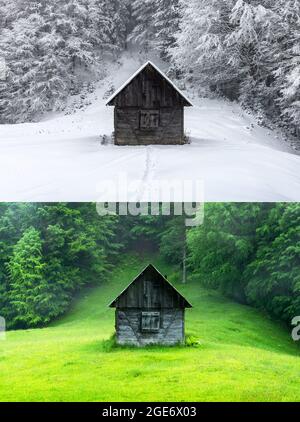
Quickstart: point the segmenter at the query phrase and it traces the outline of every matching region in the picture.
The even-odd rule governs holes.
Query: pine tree
[[[2,32],[2,37],[0,41],[0,48],[1,54],[5,58],[7,69],[7,77],[4,83],[4,87],[3,92],[5,92],[4,98],[2,98],[2,107],[4,110],[4,116],[8,122],[12,122],[17,116],[17,121],[23,121],[31,112],[31,99],[29,95],[31,92],[31,84],[35,73],[34,69],[35,61],[35,52],[38,36],[38,32],[39,28],[42,23],[38,15],[34,13],[26,19],[20,18],[15,21],[11,29],[4,29]]]
[[[185,216],[175,216],[167,222],[162,233],[160,237],[160,243],[159,248],[161,255],[166,261],[179,266],[179,271],[183,273],[181,279],[182,283],[186,283],[187,279],[186,274],[186,235]]]
[[[116,240],[117,217],[107,216],[100,218],[96,212],[94,204],[73,204],[59,203],[50,205],[25,203],[0,206],[0,296],[1,315],[5,316],[10,327],[25,327],[45,324],[64,312],[69,305],[75,293],[88,283],[102,283],[107,277],[122,245]]]
[[[237,76],[237,71],[236,64],[229,54],[225,41],[231,27],[230,21],[231,1],[225,2],[221,0],[180,0],[180,12],[181,16],[180,20],[179,31],[176,36],[176,46],[171,50],[172,58],[177,66],[186,76],[186,78],[204,86],[213,88],[234,80]]]
[[[132,4],[132,14],[135,21],[135,25],[133,30],[129,37],[129,40],[134,42],[139,48],[142,53],[142,51],[147,54],[151,51],[155,37],[156,30],[155,29],[155,23],[153,18],[157,5],[157,0],[134,0]]]
[[[175,35],[179,28],[179,0],[157,0],[156,5],[156,9],[153,14],[155,34],[154,46],[160,54],[161,58],[165,60],[170,60],[170,50],[174,47],[175,43]]]
[[[6,18],[7,10],[1,21],[5,22],[0,41],[0,56],[5,58],[8,70],[7,79],[0,86],[0,106],[2,122],[19,122],[31,120],[45,111],[63,109],[68,95],[79,92],[86,78],[95,79],[103,75],[103,57],[104,53],[118,54],[124,48],[128,29],[128,2],[101,0],[67,0],[63,2],[56,0],[49,2],[42,0],[33,1],[19,0],[15,6],[14,19]]]
[[[132,15],[135,21],[133,29],[129,37],[129,40],[139,47],[141,52],[148,54],[152,52],[157,55],[160,55],[162,59],[169,60],[170,56],[170,50],[175,44],[175,34],[179,26],[179,0],[135,0],[132,5]]]
[[[248,282],[246,289],[247,298],[250,303],[255,306],[264,309],[276,317],[289,323],[295,315],[299,315],[300,309],[300,302],[299,298],[300,286],[300,277],[299,273],[300,261],[300,235],[299,231],[300,219],[300,208],[299,204],[277,204],[275,208],[263,225],[257,229],[258,237],[258,247],[255,258],[247,268],[245,272],[245,276]],[[272,236],[267,234],[271,232]]]
[[[217,289],[235,299],[267,311],[270,315],[288,323],[300,312],[300,302],[299,298],[300,280],[299,272],[300,264],[300,204],[207,204],[204,225],[188,231],[188,258],[190,269],[204,285]]]
[[[180,0],[180,19],[179,30],[176,35],[176,45],[171,50],[172,59],[178,69],[182,70],[183,76],[197,86],[203,86],[226,96],[231,99],[237,99],[245,106],[254,110],[261,119],[262,123],[271,121],[275,124],[282,125],[298,134],[299,128],[299,56],[300,34],[299,0],[293,0],[274,2],[270,0],[234,0],[230,1],[214,0],[189,1],[185,0]]]
[[[276,35],[277,44],[274,50],[274,57],[275,61],[273,74],[274,74],[276,86],[278,90],[277,102],[280,107],[281,113],[280,117],[284,120],[287,127],[293,126],[295,135],[299,137],[300,131],[300,41],[300,5],[298,0],[280,1],[275,5],[277,13],[281,16],[281,21],[276,30]]]
[[[273,205],[265,204],[208,204],[205,209],[205,220],[204,225],[190,230],[188,233],[189,264],[195,273],[202,279],[204,284],[212,288],[218,289],[223,293],[232,297],[239,301],[245,302],[245,288],[246,280],[243,275],[246,268],[251,262],[256,250],[257,241],[256,232],[257,228],[265,219]]]
[[[10,283],[9,300],[11,308],[12,320],[8,321],[9,325],[20,327],[33,326],[41,322],[41,317],[37,314],[36,309],[39,303],[44,281],[44,269],[45,265],[42,258],[42,243],[39,232],[32,227],[25,231],[21,238],[14,247],[13,254],[8,264],[9,279]]]
[[[272,79],[272,73],[274,66],[274,61],[272,48],[274,41],[274,29],[279,23],[279,18],[269,7],[268,1],[265,2],[266,7],[262,4],[257,5],[257,3],[252,4],[242,0],[238,0],[232,10],[230,17],[230,21],[233,27],[232,33],[227,36],[226,44],[231,47],[231,54],[235,56],[234,61],[239,73],[240,87],[240,93],[239,97],[242,104],[249,106],[259,114],[267,114],[272,115],[276,106],[274,103],[274,88],[271,83]]]

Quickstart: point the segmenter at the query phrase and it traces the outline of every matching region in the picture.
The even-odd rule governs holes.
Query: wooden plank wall
[[[112,102],[112,104],[120,108],[129,107],[136,107],[145,109],[158,108],[182,107],[187,104],[184,99],[172,85],[162,77],[151,67],[147,67],[130,82],[115,98]]]
[[[160,109],[160,123],[158,128],[152,129],[140,129],[140,109],[136,108],[115,108],[115,143],[118,145],[138,145],[161,144],[184,144],[184,138],[183,108],[166,108]]]
[[[183,298],[166,283],[161,278],[156,272],[147,271],[146,273],[141,275],[126,291],[119,296],[116,303],[116,307],[124,309],[127,308],[153,309],[162,308],[184,308],[185,304]]]
[[[141,315],[142,311],[139,309],[116,309],[116,336],[118,344],[124,344],[142,346],[152,344],[157,344],[172,345],[182,343],[184,340],[184,309],[164,309],[158,310],[161,314],[160,327],[159,331],[150,333],[141,332]]]

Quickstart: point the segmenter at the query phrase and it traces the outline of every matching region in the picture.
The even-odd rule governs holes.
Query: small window
[[[159,111],[157,110],[148,110],[146,111],[141,111],[140,114],[140,128],[143,129],[153,129],[159,127]]]
[[[144,332],[155,332],[159,331],[160,325],[160,312],[142,312],[141,323],[141,330]]]

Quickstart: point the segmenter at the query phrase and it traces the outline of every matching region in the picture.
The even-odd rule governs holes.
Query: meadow
[[[173,347],[154,346],[142,348],[116,346],[113,339],[114,327],[114,309],[108,308],[108,304],[149,261],[149,257],[130,256],[115,268],[109,281],[96,287],[87,288],[78,296],[67,314],[45,328],[9,331],[5,340],[0,342],[0,401],[298,401],[300,396],[300,347],[293,341],[287,328],[254,309],[230,301],[216,292],[202,288],[198,279],[189,280],[185,286],[179,282],[179,274],[158,258],[150,259],[187,298],[193,304],[193,308],[186,311],[186,345]]]

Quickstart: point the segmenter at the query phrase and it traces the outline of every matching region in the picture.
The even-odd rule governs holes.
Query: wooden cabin
[[[119,296],[110,303],[109,307],[115,307],[115,320],[116,338],[118,344],[126,344],[140,346],[151,344],[158,344],[171,345],[183,343],[185,338],[184,329],[184,324],[185,308],[191,308],[192,306],[169,282],[151,263],[121,292]]]
[[[184,107],[192,106],[191,102],[184,95],[171,81],[167,76],[152,63],[148,61],[122,86],[108,99],[107,105],[114,106],[114,141],[116,145],[138,145],[161,144],[185,144],[184,127]]]

